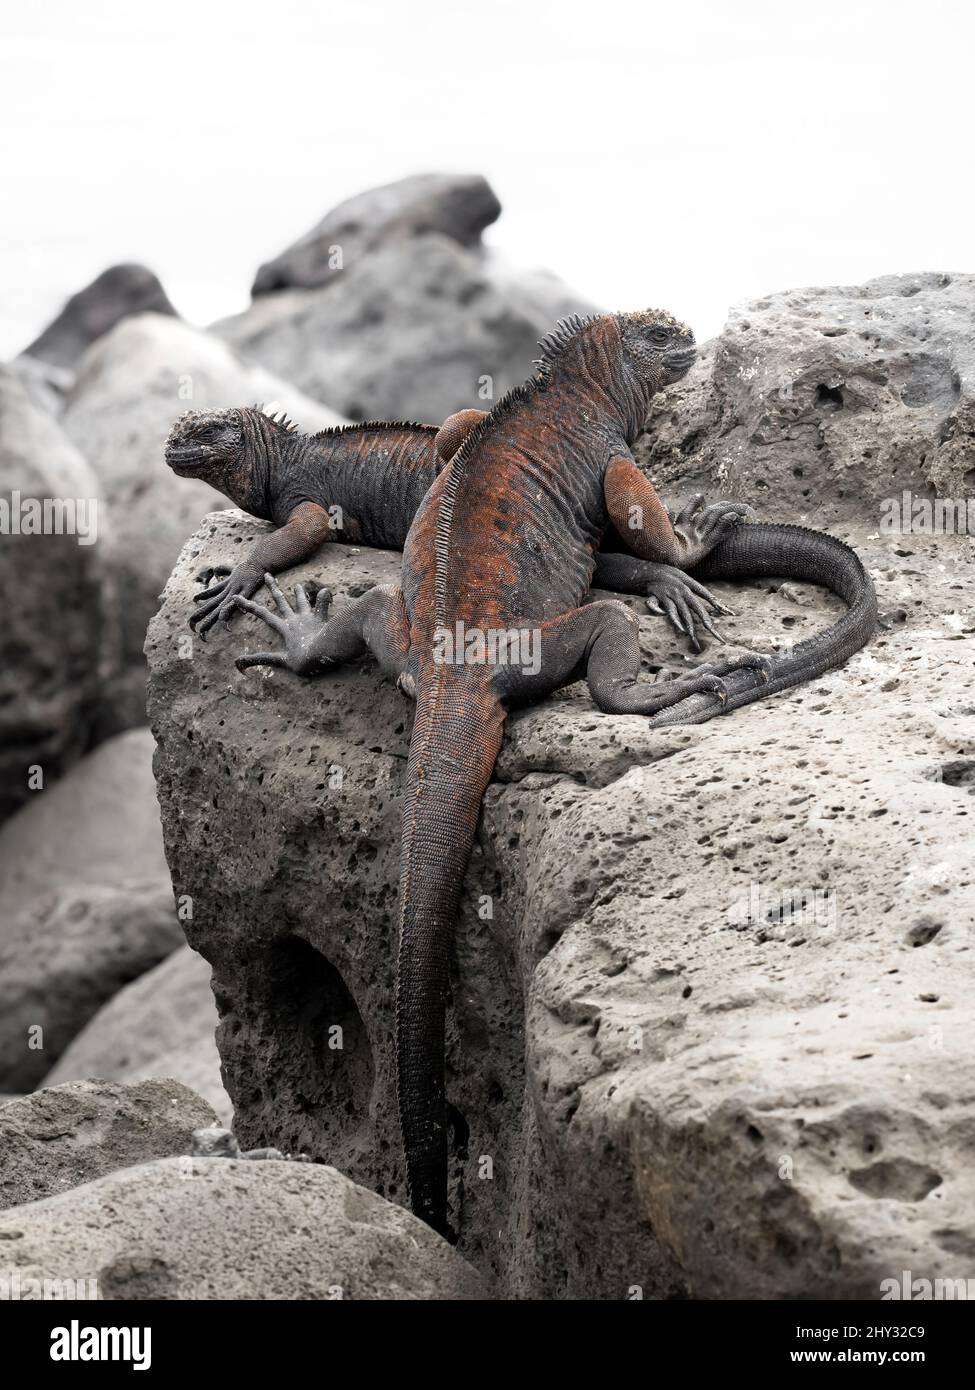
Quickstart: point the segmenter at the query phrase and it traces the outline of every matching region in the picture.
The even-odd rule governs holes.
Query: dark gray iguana
[[[199,604],[190,621],[202,637],[219,621],[234,613],[233,595],[252,596],[263,583],[265,572],[278,573],[309,558],[324,541],[336,539],[402,551],[411,523],[427,491],[469,430],[486,416],[482,410],[464,410],[450,417],[441,427],[403,422],[374,422],[331,428],[314,435],[301,434],[287,419],[273,417],[256,407],[215,411],[190,411],[174,424],[166,445],[166,461],[177,475],[203,479],[253,516],[274,522],[278,529],[261,539],[235,568],[209,568],[200,573],[206,584],[216,575],[219,580],[197,596]],[[686,576],[675,564],[650,556],[624,571],[612,560],[605,578],[626,574],[627,592],[646,596],[651,611],[667,616],[678,631],[688,634],[693,651],[701,650],[695,629],[702,626],[717,636],[709,614],[729,611],[698,581]],[[717,503],[705,508],[696,496],[674,522],[690,539],[723,531],[749,510],[737,503]],[[604,584],[603,553],[597,556],[594,584],[615,589],[615,582]]]
[[[293,610],[270,575],[275,612],[238,595],[233,602],[271,627],[282,638],[282,649],[240,657],[238,668],[267,664],[314,676],[371,650],[384,672],[416,700],[402,817],[397,1004],[398,1101],[413,1211],[447,1236],[447,1138],[444,1084],[444,1027],[452,930],[482,800],[502,742],[507,712],[584,676],[600,711],[647,715],[650,726],[699,721],[815,676],[861,647],[875,630],[876,608],[872,583],[853,551],[832,538],[789,526],[737,525],[722,541],[679,537],[654,490],[634,462],[628,446],[641,431],[652,395],[685,374],[694,356],[693,335],[668,314],[650,311],[564,323],[545,341],[539,370],[529,383],[512,391],[470,433],[430,489],[410,529],[404,550],[401,587],[379,585],[328,619],[330,594],[320,591],[313,608],[300,590]],[[656,684],[642,678],[637,618],[626,605],[613,599],[584,604],[601,538],[610,522],[629,535],[636,554],[671,555],[709,575],[776,573],[829,585],[850,607],[838,623],[781,658],[749,656]],[[526,662],[523,633],[538,644],[540,662]],[[627,529],[634,514],[643,518],[638,534]]]

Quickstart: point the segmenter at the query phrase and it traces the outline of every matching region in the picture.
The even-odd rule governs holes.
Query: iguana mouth
[[[685,349],[678,350],[672,353],[668,354],[668,365],[678,368],[686,367],[690,367],[697,358],[697,350],[696,345]]]
[[[177,474],[183,476],[196,472],[208,462],[207,452],[198,446],[168,447],[165,452],[166,463]]]

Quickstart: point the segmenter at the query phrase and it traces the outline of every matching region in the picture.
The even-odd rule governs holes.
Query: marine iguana
[[[322,543],[331,539],[401,550],[414,517],[431,484],[472,427],[484,419],[487,412],[473,409],[458,411],[439,427],[408,422],[374,422],[336,427],[311,435],[301,433],[289,419],[254,408],[186,412],[173,426],[165,447],[165,459],[176,475],[203,479],[252,515],[274,522],[279,529],[260,539],[236,567],[207,567],[197,576],[208,587],[195,596],[199,605],[189,620],[205,641],[207,632],[234,612],[233,595],[254,596],[267,572],[278,573],[309,558]],[[677,567],[650,558],[626,570],[627,591],[647,598],[649,609],[666,617],[699,652],[698,625],[718,636],[710,615],[730,612],[700,582],[684,575]],[[690,531],[714,525],[722,515],[740,516],[746,509],[735,503],[717,504],[706,510],[696,496],[674,522]],[[595,586],[614,588],[613,582],[603,584],[602,553],[596,561]]]
[[[793,527],[717,523],[708,537],[680,535],[628,449],[643,427],[652,394],[686,374],[694,355],[693,334],[668,313],[645,311],[564,322],[546,340],[535,377],[506,395],[468,435],[428,492],[406,538],[401,586],[377,586],[329,619],[330,594],[320,590],[313,608],[300,588],[293,609],[270,574],[266,577],[277,612],[236,594],[232,602],[279,633],[284,649],[240,656],[238,669],[266,664],[313,676],[371,650],[384,672],[417,701],[403,803],[396,998],[398,1102],[413,1211],[448,1239],[444,1027],[452,930],[483,796],[502,742],[507,712],[584,676],[597,707],[605,712],[647,715],[650,727],[711,716],[819,673],[865,643],[874,629],[876,609],[872,585],[856,556],[840,543]],[[705,574],[780,572],[834,586],[851,606],[845,618],[783,659],[750,655],[657,684],[641,678],[637,618],[623,602],[606,599],[583,606],[601,537],[611,521],[621,530],[635,514],[643,519],[633,550],[668,554]],[[534,641],[541,660],[525,660]]]

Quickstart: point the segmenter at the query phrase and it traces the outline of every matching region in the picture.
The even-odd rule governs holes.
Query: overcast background
[[[4,6],[0,55],[0,128],[4,144],[0,233],[0,357],[23,348],[68,296],[111,262],[139,259],[156,271],[179,311],[200,324],[245,306],[254,270],[347,195],[409,173],[440,170],[486,174],[505,208],[485,239],[519,263],[549,267],[606,308],[665,305],[710,337],[734,300],[802,284],[853,283],[888,271],[973,270],[971,164],[973,7],[962,1],[821,0],[814,6],[770,2],[531,0],[316,3],[312,0],[171,0],[159,5],[45,0],[45,4]]]

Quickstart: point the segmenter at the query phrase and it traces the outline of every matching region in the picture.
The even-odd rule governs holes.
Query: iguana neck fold
[[[651,399],[660,388],[655,380],[638,377],[627,362],[617,321],[613,315],[605,315],[582,323],[572,335],[565,338],[554,351],[550,349],[543,357],[535,381],[541,390],[557,389],[567,400],[576,393],[585,402],[587,427],[599,423],[617,426],[626,442],[632,443],[643,430]]]
[[[242,509],[263,520],[272,520],[271,482],[276,468],[286,461],[286,455],[295,448],[301,436],[278,425],[260,410],[244,409],[240,411],[243,444],[240,462],[220,481],[214,483]]]

